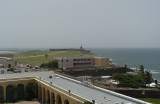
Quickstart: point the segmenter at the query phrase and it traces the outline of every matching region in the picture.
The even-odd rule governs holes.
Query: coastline
[[[160,54],[160,49],[158,48],[94,48],[89,48],[90,51],[98,56],[101,56],[106,57],[112,59],[112,62],[116,64],[117,65],[124,66],[122,65],[126,64],[131,68],[136,68],[140,65],[143,64],[146,70],[151,72],[152,73],[154,78],[160,81],[160,58],[159,60]],[[16,49],[0,49],[0,54],[8,53],[9,54],[14,54],[20,52],[24,52],[34,50],[44,50],[44,48],[28,49],[18,49],[14,48]],[[45,50],[47,50],[46,48]]]
[[[95,54],[99,56],[111,58],[114,64],[115,62],[117,66],[118,65],[122,66],[126,64],[127,64],[127,66],[131,68],[135,68],[135,69],[139,67],[139,65],[144,65],[145,69],[145,70],[150,71],[153,75],[154,78],[158,80],[160,80],[160,58],[159,60],[160,56],[160,48],[94,48],[96,49],[91,49],[91,51],[95,53]]]

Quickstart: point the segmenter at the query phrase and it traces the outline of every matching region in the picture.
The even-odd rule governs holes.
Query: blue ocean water
[[[115,63],[119,65],[123,65],[126,64],[131,67],[135,68],[142,64],[143,66],[144,64],[145,69],[149,71],[153,74],[153,76],[155,79],[160,80],[160,49],[152,48],[142,49],[138,48],[128,49],[129,48],[125,49],[116,48],[112,49],[111,48],[109,49],[91,49],[92,51],[93,52],[99,56],[107,57],[112,59],[113,63]]]

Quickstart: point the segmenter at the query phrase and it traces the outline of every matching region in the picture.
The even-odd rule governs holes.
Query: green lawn
[[[152,103],[153,104],[160,104],[160,99],[148,98],[142,98],[141,100]]]
[[[45,63],[51,60],[53,60],[53,58],[58,57],[93,57],[94,55],[95,54],[87,53],[82,53],[79,51],[27,51],[29,52],[25,52],[19,53],[15,55],[15,59],[18,63],[27,64],[35,65],[39,65],[43,63]],[[48,57],[44,56],[47,54]]]

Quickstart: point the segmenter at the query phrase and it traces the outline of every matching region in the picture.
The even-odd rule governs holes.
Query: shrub
[[[45,68],[58,68],[58,62],[56,61],[49,61],[51,62],[41,64],[40,67]]]

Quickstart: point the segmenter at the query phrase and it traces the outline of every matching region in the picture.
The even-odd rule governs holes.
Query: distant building
[[[84,57],[62,57],[60,58],[56,58],[57,61],[58,59],[58,67],[65,70],[72,70],[76,71],[83,70],[93,70],[94,68],[95,63],[94,62],[94,58]]]
[[[0,67],[3,68],[13,67],[14,63],[12,58],[4,57],[0,57]]]
[[[112,61],[110,59],[102,57],[58,57],[60,58],[55,58],[58,62],[58,67],[64,70],[71,70],[78,71],[82,70],[80,71],[85,70],[92,70],[96,68],[111,68],[112,66]]]
[[[101,57],[96,57],[94,58],[95,62],[95,67],[100,68],[111,68],[112,66],[112,62],[109,58]]]

